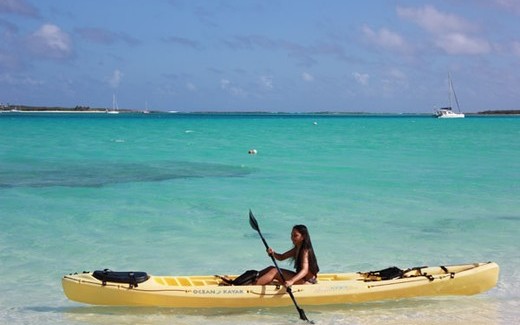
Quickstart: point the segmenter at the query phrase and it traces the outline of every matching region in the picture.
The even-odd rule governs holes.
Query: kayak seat
[[[105,286],[107,282],[122,283],[130,284],[131,287],[137,287],[139,283],[147,281],[151,277],[145,272],[118,272],[112,271],[108,269],[98,270],[94,271],[92,276],[101,281]]]

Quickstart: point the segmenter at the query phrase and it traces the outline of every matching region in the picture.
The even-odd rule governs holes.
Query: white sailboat
[[[459,103],[453,85],[451,77],[451,74],[448,74],[449,86],[449,104],[451,104],[447,107],[442,108],[435,111],[435,116],[438,118],[464,118],[465,114],[460,111]],[[457,111],[459,112],[454,112],[452,108],[452,104],[453,100],[457,106]]]
[[[112,110],[107,110],[106,114],[119,114],[118,107],[115,94],[113,94],[113,97]]]
[[[145,109],[143,111],[144,114],[148,114],[151,112],[148,110],[147,101],[145,101]]]

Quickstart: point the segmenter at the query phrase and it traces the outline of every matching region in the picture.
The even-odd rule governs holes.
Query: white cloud
[[[405,53],[410,51],[411,47],[405,41],[402,36],[385,28],[381,28],[379,31],[375,31],[366,25],[363,25],[362,31],[367,40],[372,43],[380,47],[391,50]]]
[[[0,12],[11,13],[35,18],[39,16],[38,10],[26,1],[24,0],[0,0]]]
[[[491,52],[491,45],[487,40],[477,37],[471,36],[471,33],[478,31],[478,26],[457,15],[441,12],[434,7],[428,5],[421,8],[411,8],[397,7],[397,13],[400,17],[413,22],[434,36],[433,44],[448,54],[455,55],[470,55],[485,54]]]
[[[307,82],[311,82],[314,81],[314,76],[309,73],[305,72],[303,72],[302,75],[302,79]]]
[[[435,44],[449,54],[456,54],[454,55],[465,54],[471,55],[484,54],[491,52],[491,46],[488,41],[481,39],[471,37],[461,33],[451,33],[444,35],[440,36],[436,39]]]
[[[230,93],[231,95],[240,97],[244,97],[247,95],[245,91],[242,89],[231,84],[233,83],[227,79],[221,79],[220,84],[222,89]]]
[[[274,88],[273,84],[273,80],[272,77],[268,76],[261,76],[260,79],[261,84],[266,88],[268,89],[272,89]]]
[[[409,88],[408,78],[405,73],[400,70],[396,68],[391,68],[384,73],[384,77],[381,80],[383,87],[383,94],[387,96],[392,96],[403,91],[404,90]]]
[[[72,54],[72,43],[69,35],[61,30],[58,26],[51,24],[44,24],[28,38],[28,46],[33,53],[39,56],[56,59],[61,59],[70,57]]]
[[[367,74],[363,74],[356,72],[352,73],[352,74],[355,80],[360,84],[364,86],[367,86],[369,82],[370,76]]]
[[[405,73],[404,73],[400,70],[396,68],[391,68],[387,73],[389,77],[399,80],[407,80],[407,77]]]
[[[136,45],[141,42],[135,38],[124,33],[118,33],[114,32],[101,28],[78,28],[74,30],[78,34],[84,39],[90,42],[108,45],[113,44],[119,41],[125,42],[129,45]]]
[[[506,10],[510,10],[515,12],[518,14],[520,14],[520,2],[517,0],[495,0],[496,3],[500,6],[506,9]]]
[[[4,84],[12,86],[39,86],[43,85],[43,82],[38,80],[33,79],[29,77],[21,76],[12,76],[14,75],[4,73],[0,75],[0,84]]]
[[[221,79],[220,84],[222,89],[228,89],[230,86],[231,82],[229,80],[225,79]]]
[[[511,44],[512,52],[516,55],[520,57],[520,42],[518,41],[516,41]]]
[[[186,84],[186,88],[191,91],[196,91],[197,89],[197,88],[193,83],[189,82],[187,83]]]
[[[441,12],[432,6],[427,5],[422,8],[409,8],[397,7],[397,13],[399,17],[410,20],[431,33],[438,34],[446,32],[471,32],[477,30],[476,26],[461,17],[451,14]]]
[[[123,78],[123,73],[118,69],[116,69],[112,74],[112,75],[109,79],[109,84],[113,89],[118,88],[121,82],[122,76]]]

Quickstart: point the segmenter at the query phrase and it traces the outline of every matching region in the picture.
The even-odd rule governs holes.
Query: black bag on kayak
[[[248,270],[242,274],[234,279],[232,280],[222,276],[217,276],[221,279],[228,285],[234,285],[238,286],[243,285],[251,285],[255,283],[259,276],[259,272],[256,270]]]
[[[371,271],[364,273],[360,273],[366,277],[365,281],[373,281],[388,280],[402,277],[405,271],[404,271],[399,268],[394,266],[395,267],[390,267],[382,270],[376,271]]]
[[[94,271],[92,275],[97,279],[101,281],[104,286],[107,282],[124,283],[129,284],[133,287],[137,287],[139,283],[144,282],[150,278],[146,272],[118,272],[112,271],[108,269],[98,270]]]

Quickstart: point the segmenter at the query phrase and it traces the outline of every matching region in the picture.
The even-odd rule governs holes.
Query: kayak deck
[[[221,286],[225,285],[224,281],[217,276],[203,275],[205,276],[153,276],[153,279],[157,284],[167,286],[193,287],[206,286]],[[349,274],[322,274],[318,276],[318,282],[325,281],[334,281],[357,280],[363,280],[363,277],[356,273]],[[235,279],[238,275],[230,275],[228,279]]]
[[[217,276],[203,275],[195,276],[152,276],[153,281],[160,285],[169,286],[191,287],[206,286],[220,286],[226,284]],[[450,274],[455,274],[472,269],[487,263],[476,263],[472,264],[466,264],[449,266],[429,267],[425,266],[421,267],[414,267],[406,270],[405,269],[401,278],[412,278],[422,276],[429,277]],[[318,275],[318,283],[336,281],[362,281],[366,282],[377,281],[383,281],[376,279],[371,279],[369,272],[358,272],[354,273],[323,273]],[[233,279],[237,277],[237,275],[231,275],[228,279]]]
[[[144,282],[136,284],[128,283],[103,282],[93,276],[91,272],[65,275],[62,280],[63,289],[69,299],[84,303],[100,305],[185,307],[212,307],[225,308],[290,306],[292,302],[284,287],[279,284],[236,286],[226,286],[218,276],[205,275],[197,276],[149,276]],[[310,305],[342,304],[391,299],[398,299],[422,296],[469,295],[480,293],[493,288],[498,280],[499,268],[496,263],[488,262],[445,266],[412,268],[405,270],[395,278],[383,280],[378,272],[336,273],[318,274],[318,284],[294,285],[291,290],[300,305]],[[232,279],[237,276],[228,276]]]

